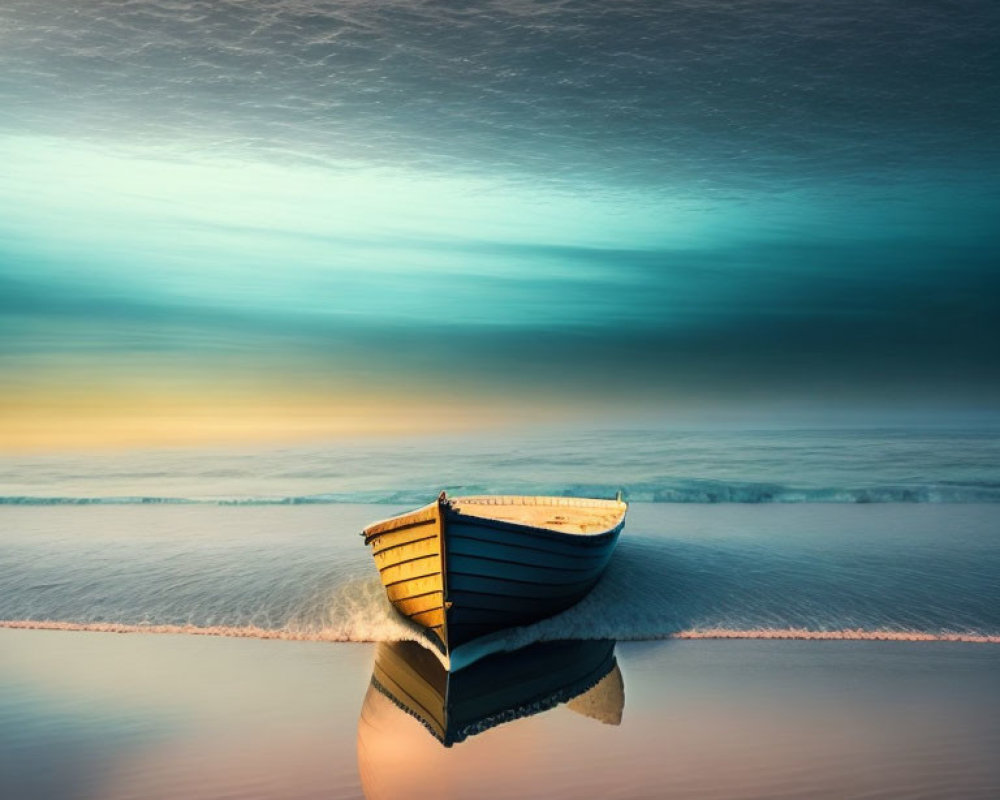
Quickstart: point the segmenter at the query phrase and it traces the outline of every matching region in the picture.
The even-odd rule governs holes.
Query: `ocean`
[[[508,648],[546,639],[820,638],[1000,641],[1000,434],[988,431],[649,431],[525,434],[509,437],[427,437],[265,450],[6,457],[0,467],[4,498],[0,513],[0,618],[6,626],[208,634],[268,638],[363,642],[421,637],[390,610],[360,532],[366,524],[429,501],[443,488],[450,493],[528,493],[607,497],[620,489],[631,504],[624,534],[606,576],[588,598],[566,613],[509,635]]]
[[[337,504],[341,503],[422,504],[445,488],[451,494],[495,493],[611,497],[620,489],[630,502],[667,503],[1000,503],[1000,429],[885,429],[783,430],[699,429],[580,430],[553,426],[487,434],[369,438],[293,447],[248,447],[219,450],[170,448],[100,453],[0,456],[0,504],[54,505],[61,504]]]

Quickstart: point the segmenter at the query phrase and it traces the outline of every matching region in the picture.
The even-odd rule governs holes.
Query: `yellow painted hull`
[[[390,601],[399,613],[426,629],[437,638],[444,650],[448,648],[445,606],[445,584],[443,523],[440,503],[436,502],[404,515],[371,526],[365,530],[365,542],[371,546],[376,566]]]

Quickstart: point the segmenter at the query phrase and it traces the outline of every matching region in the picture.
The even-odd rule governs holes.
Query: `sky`
[[[990,2],[729,1],[444,2],[113,0],[7,0],[0,8],[0,449],[42,449],[468,428],[516,422],[804,418],[947,418],[1000,411],[1000,234],[1000,7]]]

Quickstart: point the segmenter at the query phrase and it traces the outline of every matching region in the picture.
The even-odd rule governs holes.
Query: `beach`
[[[1000,789],[995,753],[1000,749],[1000,649],[990,645],[892,642],[684,641],[620,643],[614,648],[624,683],[625,702],[620,726],[585,717],[565,705],[499,725],[446,749],[420,723],[380,695],[366,703],[374,650],[371,644],[237,640],[214,637],[120,635],[74,632],[1,630],[0,637],[0,775],[5,797],[122,799],[126,798],[605,797],[751,798],[755,797],[886,798],[940,797],[993,798]]]
[[[228,505],[224,504],[8,505],[0,509],[0,786],[4,797],[104,800],[113,798],[512,797],[719,798],[750,797],[996,797],[1000,786],[994,755],[1000,748],[1000,636],[995,504],[632,504],[625,533],[604,579],[581,603],[555,618],[507,634],[502,643],[507,650],[561,640],[612,642],[625,696],[621,707],[572,691],[494,715],[448,748],[371,681],[378,643],[420,639],[420,633],[392,615],[358,529],[401,508],[390,504]]]

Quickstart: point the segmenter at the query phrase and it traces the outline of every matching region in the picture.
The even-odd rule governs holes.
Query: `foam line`
[[[0,628],[24,630],[52,630],[125,634],[152,634],[209,636],[294,641],[355,642],[374,642],[380,639],[366,637],[356,638],[332,629],[310,630],[270,629],[253,626],[205,626],[166,624],[136,624],[101,622],[74,622],[50,620],[0,620]],[[750,629],[706,628],[681,631],[654,638],[682,640],[769,640],[848,641],[940,642],[988,644],[1000,644],[1000,635],[963,633],[850,629],[817,631],[797,628],[773,629]]]
[[[271,629],[252,626],[206,626],[167,624],[137,624],[102,622],[73,622],[49,620],[0,620],[0,628],[24,630],[50,630],[126,634],[153,634],[207,636],[295,641],[323,641],[328,642],[377,641],[369,638],[354,638],[342,632],[328,629],[314,630]]]
[[[709,628],[677,632],[664,638],[688,640],[721,640],[725,639],[764,640],[866,641],[935,642],[951,642],[1000,644],[1000,635],[994,635],[959,633],[932,633],[928,632],[850,629],[816,631],[798,628],[745,630],[721,628]]]
[[[136,633],[213,636],[237,638],[273,639],[303,641],[348,641],[347,637],[338,637],[326,635],[322,632],[293,631],[278,629],[268,629],[251,626],[214,626],[202,627],[193,625],[108,623],[104,622],[84,623],[43,620],[0,620],[0,628],[27,630],[52,630],[128,634]]]

